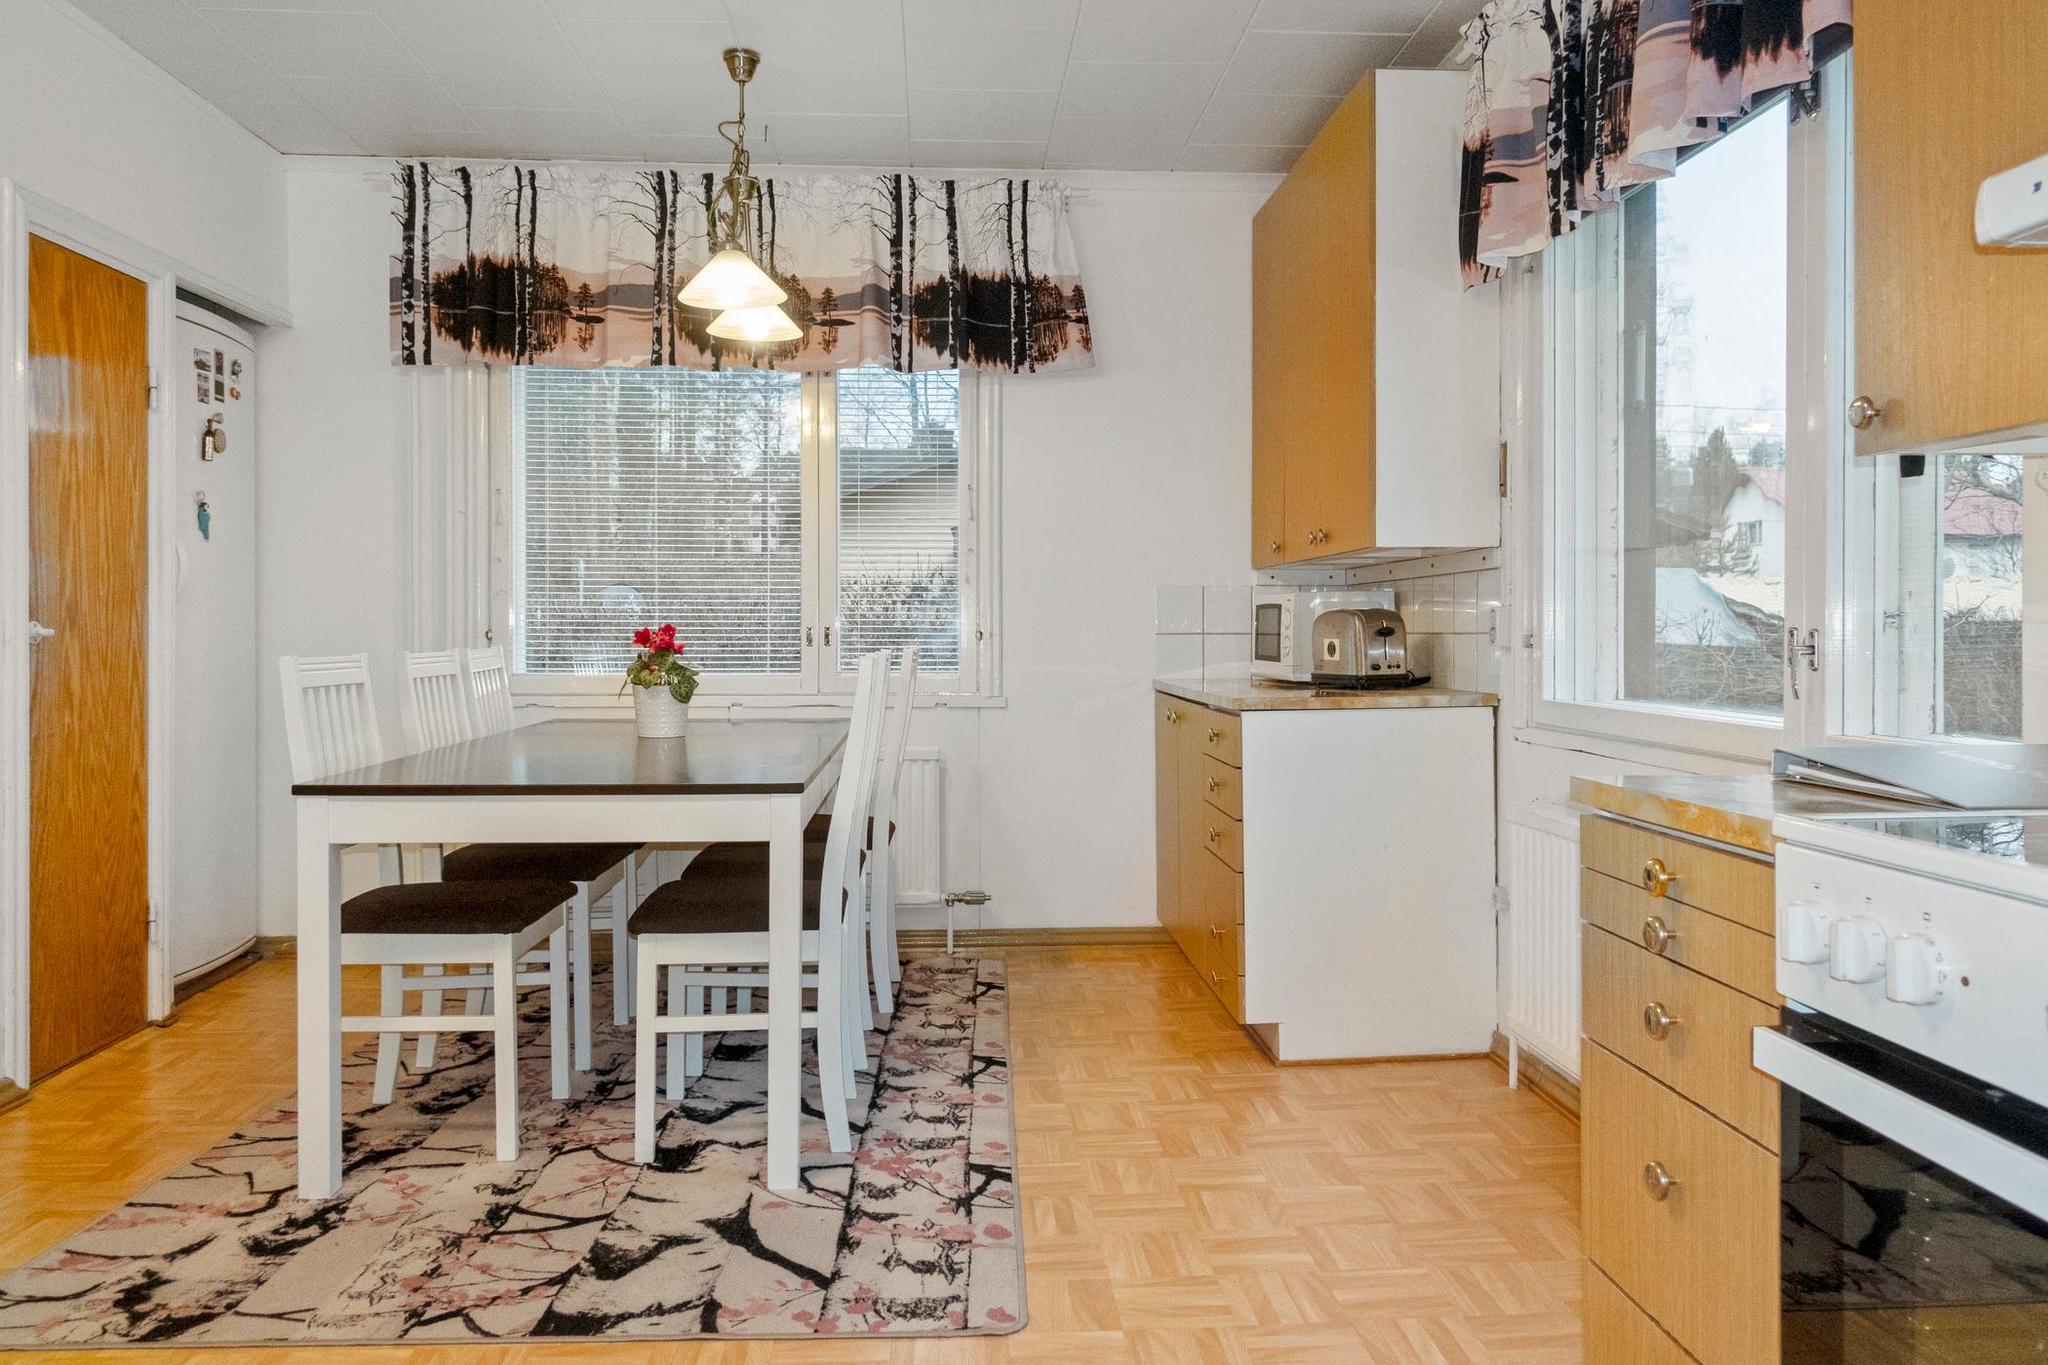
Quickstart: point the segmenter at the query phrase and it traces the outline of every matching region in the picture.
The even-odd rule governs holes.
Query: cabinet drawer
[[[1581,821],[1581,859],[1583,866],[1641,888],[1656,899],[1670,899],[1723,916],[1767,935],[1775,932],[1772,863],[1741,855],[1597,816],[1586,816]]]
[[[1776,1023],[1777,1010],[1704,976],[1656,956],[1589,924],[1582,929],[1583,1012],[1586,1037],[1628,1060],[1773,1151],[1780,1145],[1778,1084],[1751,1066],[1752,1029]],[[1650,1027],[1654,1013],[1672,1020],[1656,1037]]]
[[[1581,912],[1585,920],[1670,961],[1679,963],[1769,1004],[1779,1003],[1774,987],[1775,946],[1773,937],[1675,900],[1654,898],[1641,889],[1588,869],[1581,873]]]
[[[1240,976],[1244,973],[1243,950],[1243,876],[1212,857],[1206,860],[1209,864],[1205,902],[1207,935],[1214,958],[1213,968],[1224,976]]]
[[[1242,768],[1241,741],[1241,716],[1202,708],[1198,708],[1191,719],[1200,731],[1208,753],[1233,768]]]
[[[1704,1365],[1754,1365],[1779,1359],[1779,1171],[1777,1158],[1599,1046],[1582,1053],[1582,1194],[1585,1252],[1621,1289]],[[1661,1355],[1602,1356],[1589,1349],[1585,1359],[1663,1360]],[[1659,1199],[1657,1181],[1664,1176],[1672,1182]]]
[[[1204,807],[1196,823],[1201,832],[1203,842],[1207,849],[1234,871],[1241,872],[1243,868],[1243,846],[1242,822],[1212,807]]]
[[[1583,1365],[1692,1365],[1692,1358],[1610,1280],[1590,1259],[1584,1265],[1583,1332]]]
[[[1240,769],[1231,766],[1212,756],[1207,756],[1204,760],[1201,776],[1204,798],[1209,805],[1236,819],[1242,820],[1242,775]]]

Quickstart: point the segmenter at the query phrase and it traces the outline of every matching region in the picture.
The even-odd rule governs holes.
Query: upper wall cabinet
[[[1857,0],[1854,42],[1854,287],[1856,446],[1858,455],[1929,449],[2048,422],[2048,251],[1980,248],[1975,244],[1974,203],[1982,179],[2048,152],[2048,99],[2039,88],[2048,64],[2048,7],[2034,0],[1935,5],[1922,0]]]
[[[1256,217],[1254,231],[1252,564],[1259,566],[1392,551],[1491,546],[1499,543],[1499,325],[1497,285],[1464,290],[1455,246],[1464,77],[1459,72],[1371,71],[1347,97]]]

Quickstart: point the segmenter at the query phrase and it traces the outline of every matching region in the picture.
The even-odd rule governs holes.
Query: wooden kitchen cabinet
[[[2048,325],[2048,252],[1976,246],[1973,205],[1980,181],[2048,151],[2048,104],[2037,88],[2048,62],[2048,20],[2039,4],[1992,0],[1930,5],[1923,0],[1858,0],[1854,35],[1854,393],[1868,397],[1882,413],[1854,435],[1857,455],[1924,450],[2048,422]]]
[[[1750,1063],[1752,1031],[1776,1022],[1773,864],[1764,856],[1604,816],[1586,816],[1581,827],[1582,993],[1582,1225],[1588,1262],[1584,1358],[1589,1362],[1697,1359],[1705,1365],[1743,1365],[1779,1359],[1779,1087]]]
[[[1451,72],[1376,71],[1353,89],[1255,218],[1253,240],[1253,462],[1251,558],[1255,567],[1388,550],[1493,546],[1499,543],[1498,300],[1495,286],[1464,290],[1456,252],[1456,157],[1465,77]]]
[[[1487,705],[1403,709],[1225,710],[1161,691],[1154,694],[1157,915],[1194,972],[1235,1021],[1247,1025],[1270,1054],[1282,1061],[1478,1053],[1491,1042],[1494,1019],[1493,841],[1490,823],[1471,815],[1492,810],[1493,716]],[[1387,800],[1388,783],[1400,787],[1400,800]],[[1410,856],[1426,844],[1429,859]]]

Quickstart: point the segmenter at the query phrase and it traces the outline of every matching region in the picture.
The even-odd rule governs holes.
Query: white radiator
[[[1523,1047],[1529,1047],[1576,1079],[1579,1073],[1580,1001],[1579,857],[1577,840],[1562,833],[1551,823],[1521,823],[1510,817],[1505,827],[1504,881],[1508,903],[1502,920],[1503,1033]],[[1556,823],[1574,829],[1565,816]]]
[[[945,891],[943,854],[946,829],[942,763],[939,749],[906,749],[899,779],[895,808],[898,831],[892,864],[895,898],[898,905],[940,905]]]

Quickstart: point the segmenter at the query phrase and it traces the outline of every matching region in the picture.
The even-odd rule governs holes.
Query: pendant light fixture
[[[752,174],[746,142],[745,89],[761,62],[757,51],[733,47],[722,54],[729,75],[739,88],[738,117],[718,124],[718,131],[733,147],[730,165],[711,214],[710,235],[720,247],[683,287],[676,296],[683,306],[720,312],[707,330],[713,336],[757,345],[799,339],[804,333],[780,307],[789,295],[755,260],[753,207],[759,192],[759,182]]]

